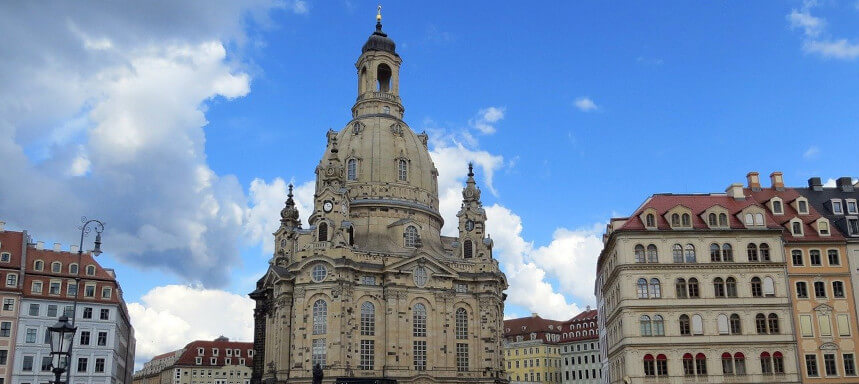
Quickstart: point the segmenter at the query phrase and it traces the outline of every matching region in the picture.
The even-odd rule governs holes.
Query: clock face
[[[323,204],[323,210],[326,212],[331,212],[333,208],[333,203],[330,201],[325,201]]]
[[[465,227],[467,231],[470,231],[474,229],[474,222],[470,220],[467,220],[465,224]]]

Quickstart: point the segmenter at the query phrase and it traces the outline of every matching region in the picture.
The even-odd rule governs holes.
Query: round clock
[[[323,210],[326,212],[331,212],[333,208],[333,203],[330,201],[327,200],[323,202]]]
[[[470,231],[474,229],[474,222],[470,220],[467,220],[465,223],[465,227],[467,231]]]

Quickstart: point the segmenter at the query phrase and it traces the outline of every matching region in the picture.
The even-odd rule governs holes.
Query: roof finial
[[[291,198],[293,197],[293,185],[291,182],[288,186],[288,197]]]
[[[474,163],[470,162],[468,164],[469,173],[468,174],[469,177],[473,177],[474,176],[473,169],[473,164]]]
[[[377,22],[376,27],[377,32],[379,32],[382,30],[382,26],[381,21],[382,20],[381,11],[382,7],[381,4],[379,4],[377,10],[377,14],[376,18]]]

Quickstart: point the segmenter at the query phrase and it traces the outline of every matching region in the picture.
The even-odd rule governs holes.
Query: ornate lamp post
[[[81,281],[80,274],[83,250],[83,243],[84,237],[94,229],[96,232],[96,236],[94,244],[94,249],[90,252],[95,256],[102,254],[101,247],[101,234],[104,229],[104,223],[99,220],[93,219],[88,220],[83,216],[81,220],[84,224],[80,227],[81,233],[80,242],[78,250],[77,271],[75,278],[75,293],[73,306],[73,310],[71,316],[71,336],[67,347],[68,351],[66,357],[70,365],[71,363],[71,350],[75,328],[76,316]],[[68,369],[67,379],[71,382],[71,368]],[[68,321],[68,317],[64,314],[60,319],[61,323],[64,317]],[[59,375],[56,379],[59,380]]]
[[[71,371],[70,365],[70,358],[76,327],[70,324],[67,316],[63,315],[59,319],[58,323],[48,328],[51,335],[51,344],[52,370],[55,376],[54,384],[63,384],[61,377],[66,370]]]

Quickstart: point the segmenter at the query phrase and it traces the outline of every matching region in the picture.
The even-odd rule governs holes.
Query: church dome
[[[408,203],[420,208],[427,208],[434,212],[438,211],[437,171],[427,149],[427,134],[415,134],[404,122],[393,116],[380,114],[359,117],[352,121],[336,135],[337,154],[341,162],[345,167],[345,185],[350,191],[352,199],[375,200],[389,200]]]
[[[383,32],[380,20],[376,25],[376,30],[370,36],[362,48],[362,53],[369,51],[385,51],[396,55],[395,49],[397,44]]]

